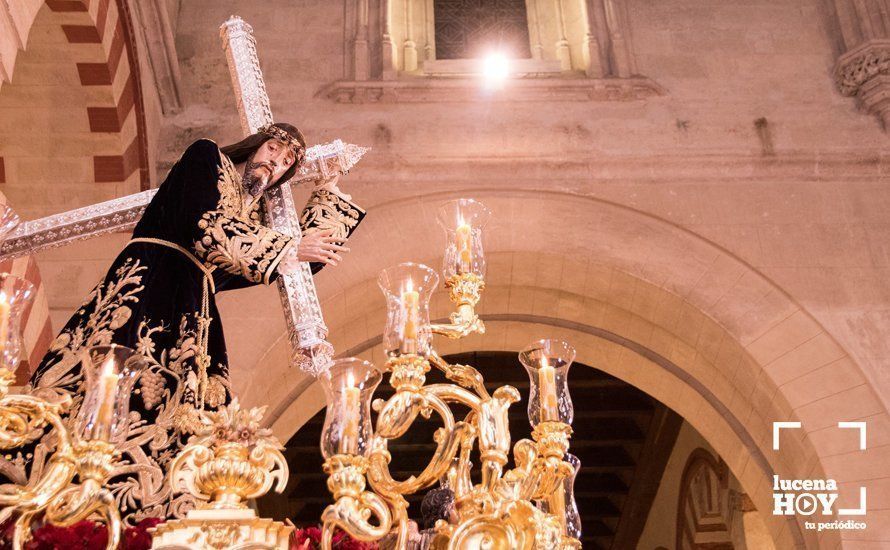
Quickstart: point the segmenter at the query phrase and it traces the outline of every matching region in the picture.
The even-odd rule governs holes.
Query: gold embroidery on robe
[[[333,230],[333,236],[339,238],[346,239],[358,224],[363,213],[358,207],[336,194],[324,189],[318,189],[313,192],[300,217],[300,225],[304,232],[308,230]]]
[[[220,197],[217,209],[222,211],[225,215],[232,216],[239,216],[242,212],[243,200],[243,196],[242,192],[243,186],[241,178],[229,157],[220,152],[220,165],[218,169],[218,175],[217,186]]]
[[[77,312],[80,316],[93,309],[86,319],[73,330],[62,331],[50,345],[49,351],[61,356],[56,362],[43,371],[36,389],[44,393],[48,391],[66,391],[63,387],[75,384],[80,386],[83,381],[81,372],[70,372],[80,363],[80,350],[85,347],[111,344],[115,330],[125,324],[133,314],[128,304],[134,304],[139,302],[138,294],[143,290],[141,273],[149,268],[129,259],[114,272],[117,278],[109,282],[107,286],[103,283],[98,284],[87,297]]]
[[[220,152],[221,164],[217,183],[220,199],[216,210],[205,212],[197,225],[204,233],[194,246],[197,256],[207,265],[212,265],[256,283],[268,281],[269,272],[274,269],[285,249],[293,241],[291,237],[259,224],[259,207],[257,203],[244,204],[242,181],[228,157]]]
[[[195,249],[199,256],[205,263],[214,265],[232,274],[239,275],[252,282],[259,283],[264,281],[264,277],[269,270],[277,264],[276,260],[293,239],[283,234],[243,219],[229,217],[218,211],[213,211],[204,214],[198,225],[204,232],[203,237],[195,243]]]
[[[157,417],[150,422],[142,416],[137,408],[131,407],[129,432],[126,441],[118,446],[123,458],[108,484],[119,506],[139,510],[124,519],[133,523],[147,517],[181,517],[195,505],[190,495],[173,495],[165,478],[166,470],[179,448],[178,441],[200,427],[196,402],[197,383],[195,359],[201,352],[197,343],[197,328],[203,320],[199,311],[181,316],[176,345],[159,353],[153,337],[168,330],[164,325],[154,326],[144,319],[138,324],[136,351],[150,360],[150,367],[140,377],[136,393],[141,395],[145,409],[156,411]],[[72,425],[82,402],[84,378],[78,366],[82,349],[86,346],[111,344],[115,329],[122,327],[132,316],[130,305],[137,305],[142,289],[142,275],[148,268],[128,257],[115,272],[115,278],[97,285],[77,311],[85,320],[72,329],[64,329],[51,344],[50,351],[59,357],[41,375],[33,391],[39,394],[69,394],[74,402],[68,421]],[[213,407],[225,402],[229,388],[224,376],[214,375],[210,377],[207,405]],[[9,477],[17,480],[26,476],[23,457],[0,458],[0,470]],[[35,447],[31,473],[33,479],[40,475],[46,456],[52,451],[52,442],[45,439]]]

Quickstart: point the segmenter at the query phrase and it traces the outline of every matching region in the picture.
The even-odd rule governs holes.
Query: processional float
[[[507,410],[521,398],[517,389],[506,385],[489,392],[481,372],[468,365],[450,364],[435,352],[433,335],[455,339],[486,330],[475,309],[485,285],[485,258],[481,235],[490,212],[479,202],[462,198],[442,206],[438,221],[445,230],[444,284],[456,309],[448,323],[430,323],[429,301],[440,280],[434,269],[408,262],[383,270],[377,279],[388,305],[383,344],[388,358],[382,369],[354,357],[334,360],[308,264],[297,275],[280,277],[279,285],[293,350],[293,363],[319,378],[328,402],[320,446],[333,502],[322,512],[323,548],[330,549],[335,529],[342,529],[356,539],[373,543],[394,532],[398,549],[407,547],[409,514],[407,496],[441,483],[455,493],[455,518],[437,522],[431,542],[435,549],[567,549],[580,547],[580,522],[571,487],[580,463],[568,452],[573,411],[566,378],[575,352],[565,341],[541,340],[521,351],[519,358],[530,377],[529,415],[533,439],[521,439],[512,446],[514,467],[505,471],[511,447]],[[122,346],[97,346],[83,350],[86,395],[75,418],[64,418],[71,400],[48,401],[34,395],[9,393],[22,347],[18,324],[34,288],[25,280],[0,273],[0,449],[13,449],[29,442],[48,428],[57,442],[40,477],[24,485],[0,485],[0,520],[15,518],[14,546],[21,549],[35,520],[68,526],[84,519],[99,519],[108,526],[108,550],[118,547],[122,522],[106,483],[119,454],[115,446],[126,439],[129,400],[133,383],[146,366],[143,357]],[[264,408],[243,410],[236,399],[226,407],[203,413],[206,429],[194,436],[172,464],[166,479],[176,491],[192,493],[201,503],[184,518],[167,521],[154,529],[152,548],[287,549],[293,527],[257,516],[247,503],[273,489],[283,491],[289,475],[279,442],[261,424]],[[147,192],[19,225],[10,210],[0,212],[4,259],[134,226],[153,193]],[[222,25],[221,32],[246,134],[272,121],[250,26],[235,16]],[[436,452],[422,472],[405,480],[394,479],[388,467],[391,457],[387,443],[404,435],[418,418],[436,413],[442,425],[435,434]],[[367,149],[337,142],[311,148],[295,181],[314,180],[351,169]],[[266,221],[271,227],[299,238],[300,230],[290,186],[283,185],[266,194]],[[373,393],[386,373],[395,392],[389,400],[373,400]],[[450,383],[426,385],[426,375],[433,367],[443,372]],[[482,482],[472,483],[470,455],[478,450]],[[470,410],[463,418],[455,419],[452,404]]]

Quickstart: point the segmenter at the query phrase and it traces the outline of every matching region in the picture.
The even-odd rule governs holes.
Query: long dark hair
[[[236,143],[220,148],[220,151],[231,159],[234,164],[238,164],[248,161],[263,143],[273,138],[269,135],[261,132],[257,132]],[[296,127],[287,123],[274,123],[273,125],[285,131],[298,141],[302,147],[297,151],[296,160],[292,166],[275,182],[269,188],[276,186],[291,179],[305,158],[306,142],[305,138],[301,131]]]
[[[432,529],[435,525],[436,521],[440,519],[448,520],[454,503],[455,495],[451,489],[442,487],[429,490],[423,497],[421,505],[422,529]]]

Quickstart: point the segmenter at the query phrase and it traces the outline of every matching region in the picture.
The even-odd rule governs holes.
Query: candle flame
[[[413,290],[413,281],[410,277],[407,282],[406,288],[406,292],[412,292]]]
[[[106,357],[102,365],[101,370],[101,375],[115,374],[115,367],[114,358],[111,352]]]
[[[545,356],[542,356],[541,361],[541,367],[544,368],[550,367],[548,360],[549,359]]]
[[[0,291],[0,302],[5,303],[7,302],[7,297],[5,291]]]
[[[347,385],[350,389],[355,387],[355,381],[353,373],[349,372],[347,376]]]

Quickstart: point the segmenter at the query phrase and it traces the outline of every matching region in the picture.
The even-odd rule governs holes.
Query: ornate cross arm
[[[5,241],[0,249],[0,260],[9,259],[110,233],[131,230],[139,220],[148,204],[157,191],[153,189],[73,210],[21,223]],[[330,143],[314,146],[308,149],[306,160],[290,183],[292,185],[319,180],[333,173],[347,173],[359,160],[368,149],[336,140]],[[292,216],[299,216],[295,211]]]
[[[280,276],[277,282],[284,311],[291,347],[291,364],[314,376],[328,369],[334,352],[333,347],[327,340],[327,328],[324,322],[309,264],[305,262],[297,273]],[[220,33],[229,68],[243,130],[245,134],[253,134],[259,127],[273,122],[269,101],[257,55],[252,28],[238,16],[232,16],[220,26]],[[282,185],[267,191],[264,196],[266,224],[277,231],[290,235],[298,241],[301,237],[301,230],[290,185]],[[324,172],[328,165],[321,164],[322,175],[328,175],[334,172]]]

